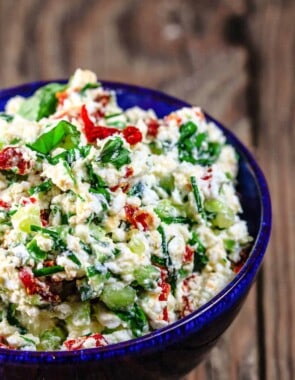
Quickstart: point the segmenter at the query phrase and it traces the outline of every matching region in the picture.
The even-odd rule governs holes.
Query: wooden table
[[[67,77],[79,66],[94,70],[101,79],[112,79],[157,88],[202,107],[232,129],[255,154],[266,174],[272,195],[274,224],[271,241],[262,270],[239,316],[204,363],[187,376],[187,380],[259,379],[290,380],[295,378],[295,240],[293,231],[295,214],[295,176],[291,166],[295,163],[295,115],[294,111],[295,93],[295,1],[271,0],[184,0],[84,0],[0,0],[0,86],[5,87],[37,79]]]

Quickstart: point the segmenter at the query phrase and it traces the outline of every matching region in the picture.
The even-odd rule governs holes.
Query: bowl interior
[[[242,216],[247,222],[250,234],[254,238],[253,247],[247,260],[239,274],[228,284],[226,288],[205,305],[188,316],[164,328],[151,333],[143,337],[117,344],[100,348],[69,352],[38,352],[20,351],[16,352],[4,349],[0,349],[0,361],[10,360],[16,362],[70,362],[96,360],[133,353],[139,352],[143,349],[170,343],[179,339],[194,330],[199,329],[217,314],[222,312],[221,303],[226,301],[233,289],[238,287],[242,280],[252,281],[261,263],[270,234],[271,218],[271,212],[270,199],[265,179],[259,167],[253,157],[238,139],[218,122],[206,114],[208,120],[214,121],[223,131],[229,143],[234,146],[239,156],[238,191],[244,212]],[[161,117],[189,104],[183,101],[154,90],[125,84],[101,81],[106,89],[116,91],[118,103],[124,110],[133,106],[138,106],[146,110],[153,109],[159,117]],[[7,100],[15,95],[30,96],[36,89],[49,82],[35,82],[21,86],[0,91],[0,111],[3,111]],[[231,307],[228,302],[224,307]]]

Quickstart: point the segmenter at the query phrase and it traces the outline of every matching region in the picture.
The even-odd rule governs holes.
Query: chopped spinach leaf
[[[207,133],[197,133],[198,127],[192,122],[190,121],[180,126],[180,137],[178,143],[178,155],[180,161],[185,161],[204,166],[210,165],[214,163],[218,158],[220,154],[221,150],[221,144],[216,142],[207,141],[208,136]]]
[[[52,150],[58,146],[62,147],[66,149],[70,149],[77,146],[79,142],[79,138],[80,134],[74,125],[66,121],[62,120],[53,128],[49,131],[39,136],[37,140],[33,143],[28,145],[31,149],[36,151],[42,154],[46,155]]]
[[[206,254],[203,252],[199,250],[196,250],[194,253],[194,262],[193,271],[196,272],[201,272],[204,268],[208,262],[209,260]]]
[[[43,118],[49,116],[55,112],[57,106],[58,100],[55,94],[64,90],[66,86],[61,84],[55,83],[51,83],[44,86],[39,89],[30,97],[24,100],[20,107],[18,113],[26,119],[34,121],[38,121]]]
[[[124,165],[129,164],[131,161],[130,157],[130,153],[127,149],[123,147],[123,142],[121,138],[117,137],[116,138],[109,140],[104,146],[100,155],[100,160],[103,164],[110,163],[116,167],[118,169],[119,169]]]
[[[89,178],[89,181],[91,186],[89,191],[93,193],[96,193],[101,194],[106,198],[107,202],[110,202],[111,196],[110,198],[110,193],[108,189],[108,187],[104,181],[99,175],[95,173],[92,166],[91,165],[87,165],[86,167]]]

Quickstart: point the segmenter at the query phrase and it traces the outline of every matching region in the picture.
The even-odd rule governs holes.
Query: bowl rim
[[[261,210],[259,229],[248,258],[237,275],[217,294],[202,306],[187,316],[176,321],[163,328],[151,332],[143,336],[126,341],[101,347],[70,351],[25,351],[0,348],[0,362],[29,363],[69,363],[94,361],[99,361],[112,358],[138,354],[143,350],[162,349],[166,346],[176,342],[199,330],[209,322],[217,318],[226,309],[230,308],[243,292],[243,285],[248,288],[247,282],[252,281],[260,268],[270,236],[272,219],[271,202],[267,182],[263,173],[252,154],[234,134],[206,112],[204,113],[208,121],[212,121],[222,130],[230,144],[234,146],[243,157],[251,169],[258,190]],[[161,91],[141,86],[114,81],[98,80],[105,89],[117,91],[120,89],[144,93],[170,104],[174,104],[178,107],[191,107],[191,104]],[[35,90],[42,86],[52,82],[67,83],[65,79],[50,80],[30,82],[0,90],[0,100]],[[233,289],[241,288],[240,292],[232,293]]]

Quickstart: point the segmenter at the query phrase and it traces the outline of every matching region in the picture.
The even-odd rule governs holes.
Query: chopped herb
[[[109,119],[119,116],[123,115],[123,113],[122,112],[118,112],[118,113],[111,114],[109,115],[105,115],[105,119]]]
[[[15,326],[20,330],[18,331],[22,334],[26,334],[27,333],[27,329],[21,325],[21,324],[18,320],[15,315],[16,313],[16,305],[12,303],[9,303],[7,309],[7,320],[10,325]]]
[[[155,255],[152,255],[151,257],[151,261],[153,265],[157,265],[162,267],[166,267],[166,259],[164,258],[159,257]]]
[[[55,265],[55,266],[44,267],[40,269],[33,269],[33,274],[34,272],[35,277],[48,276],[57,273],[62,272],[64,271],[64,267],[59,265]]]
[[[14,116],[8,114],[3,112],[0,112],[0,119],[4,120],[8,123],[12,122],[14,118]]]
[[[55,112],[58,102],[56,95],[57,92],[61,92],[65,89],[65,85],[60,84],[56,83],[51,83],[44,86],[37,90],[32,96],[28,98],[22,103],[18,112],[21,116],[29,120],[33,120],[38,121],[43,118],[49,116]]]
[[[63,165],[66,170],[67,173],[75,185],[77,184],[76,178],[75,178],[69,165],[66,161],[63,161]],[[83,200],[83,198],[77,194],[76,194],[79,199]]]
[[[186,217],[178,216],[176,217],[165,217],[161,218],[161,222],[162,221],[167,224],[173,224],[171,223],[182,224],[191,224],[191,219]]]
[[[199,250],[196,250],[194,253],[194,262],[193,271],[196,272],[201,272],[204,268],[208,262],[209,260],[205,253]]]
[[[100,155],[100,160],[103,164],[110,163],[116,167],[118,169],[119,169],[124,165],[129,164],[131,161],[130,157],[130,153],[127,149],[123,147],[123,142],[121,138],[117,137],[116,138],[109,140],[104,146]]]
[[[196,203],[198,212],[202,215],[203,213],[203,207],[201,198],[199,190],[197,184],[196,178],[192,176],[193,177],[190,177],[192,187],[194,196]]]
[[[73,262],[79,267],[81,267],[81,263],[79,259],[78,260],[77,256],[72,253],[68,255],[67,258],[71,260]]]
[[[142,198],[144,189],[144,184],[141,182],[137,182],[128,192],[128,196],[135,196],[141,198]]]
[[[20,138],[15,138],[10,141],[10,145],[14,145],[18,144],[21,140]]]
[[[30,254],[30,255],[34,260],[39,261],[43,260],[47,258],[47,253],[41,249],[39,247],[37,243],[36,239],[32,239],[27,245],[27,249]]]
[[[64,243],[65,237],[61,236],[70,230],[65,228],[64,226],[47,228],[42,227],[35,225],[30,225],[30,230],[34,232],[40,232],[44,234],[48,235],[52,238],[54,245],[54,250],[59,251],[64,251],[66,248],[65,241]]]
[[[90,255],[92,254],[92,250],[90,246],[86,244],[82,241],[80,239],[80,245],[85,252]]]
[[[43,192],[47,193],[51,189],[53,185],[51,180],[50,179],[44,182],[39,185],[33,187],[29,189],[28,194],[29,192],[29,195],[37,194],[38,193]]]
[[[83,96],[87,90],[91,89],[95,89],[100,87],[102,85],[99,83],[87,83],[80,91],[80,92]]]
[[[116,313],[120,318],[121,319],[129,324],[134,337],[138,337],[141,336],[144,331],[148,328],[148,321],[146,316],[144,312],[140,306],[135,303],[131,310],[129,311],[124,311],[116,312]]]
[[[175,294],[177,279],[177,273],[175,269],[172,264],[172,261],[169,255],[167,241],[164,229],[162,225],[160,225],[157,229],[161,236],[162,242],[162,250],[165,262],[165,266],[168,271],[168,278],[167,280],[171,287],[172,293]],[[153,260],[152,258],[152,263],[154,264]]]

